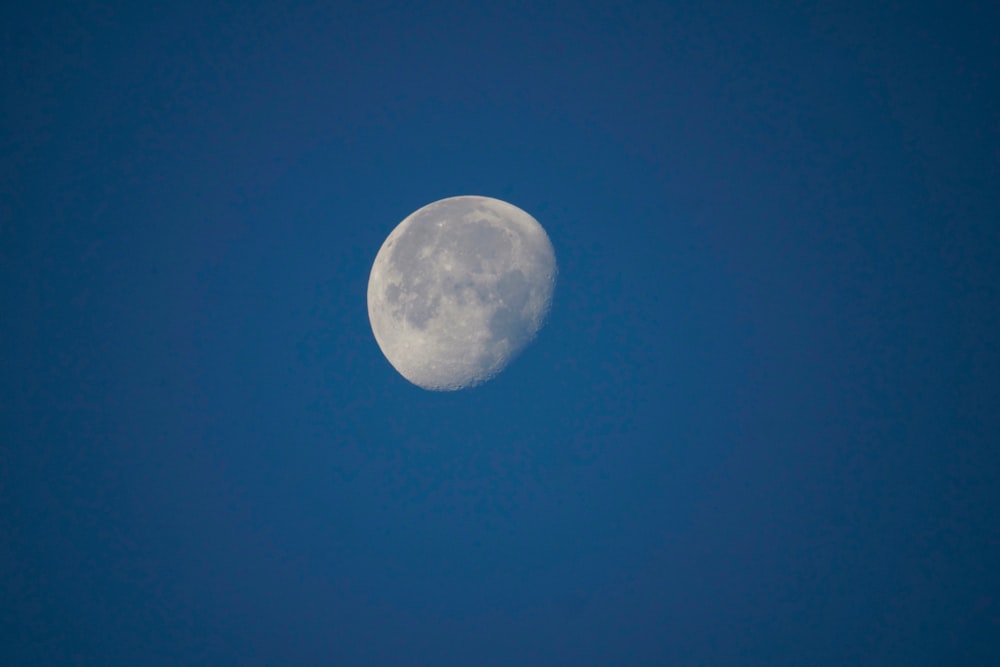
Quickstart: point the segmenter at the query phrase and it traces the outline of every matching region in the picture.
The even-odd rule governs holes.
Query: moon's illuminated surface
[[[477,385],[495,376],[532,340],[544,322],[550,306],[557,269],[552,245],[542,226],[526,212],[501,200],[479,196],[461,196],[438,200],[410,214],[390,233],[378,252],[371,271],[367,295],[370,323],[379,346],[391,365],[410,382],[429,390],[454,390]]]

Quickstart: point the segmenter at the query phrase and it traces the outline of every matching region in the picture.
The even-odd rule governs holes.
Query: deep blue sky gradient
[[[995,3],[709,2],[681,3],[474,3],[334,2],[6,3],[0,14],[0,663],[4,665],[899,665],[1000,665],[1000,339],[1000,11]],[[368,326],[365,293],[370,265],[385,235],[409,213],[433,200],[461,193],[501,197],[535,215],[553,240],[561,272],[551,317],[535,343],[494,382],[459,393],[427,393],[405,382],[382,357]]]

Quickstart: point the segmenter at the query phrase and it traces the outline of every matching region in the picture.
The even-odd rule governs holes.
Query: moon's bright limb
[[[369,318],[376,341],[392,366],[410,382],[429,390],[454,390],[481,384],[499,373],[535,337],[549,311],[557,269],[553,248],[545,231],[531,215],[507,202],[483,196],[457,196],[436,201],[413,212],[390,233],[377,254],[370,275],[367,296]]]

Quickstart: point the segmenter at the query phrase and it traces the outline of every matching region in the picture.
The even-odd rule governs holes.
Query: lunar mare
[[[553,247],[544,229],[530,214],[506,202],[483,196],[461,196],[438,200],[413,212],[390,233],[377,254],[370,274],[367,296],[369,318],[376,341],[391,365],[409,381],[428,390],[455,390],[482,384],[504,369],[538,333],[549,311],[557,270]]]

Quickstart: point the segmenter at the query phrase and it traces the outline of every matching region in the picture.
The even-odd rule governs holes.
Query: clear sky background
[[[994,2],[649,2],[201,2],[5,3],[0,18],[0,659],[2,665],[335,665],[339,666],[1000,665],[1000,340],[1000,11]],[[551,317],[537,340],[499,378],[471,391],[432,394],[410,385],[383,359],[369,328],[365,298],[369,268],[385,237],[410,211],[459,193],[496,196],[528,211],[549,231],[561,270]]]

